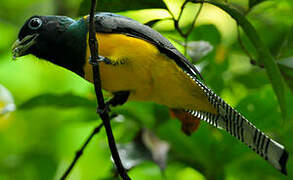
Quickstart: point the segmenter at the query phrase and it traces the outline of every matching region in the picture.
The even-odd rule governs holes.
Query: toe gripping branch
[[[95,66],[96,65],[101,62],[103,62],[107,64],[111,64],[112,61],[108,58],[100,55],[98,55],[98,58],[96,60],[94,59],[90,56],[89,58],[89,62],[90,64]]]
[[[128,91],[119,91],[114,93],[112,94],[114,94],[113,98],[112,98],[108,101],[105,103],[105,107],[102,109],[98,107],[97,109],[97,113],[101,114],[102,113],[108,113],[112,110],[110,109],[111,105],[113,107],[120,105],[123,105],[127,100],[130,94],[130,92]]]

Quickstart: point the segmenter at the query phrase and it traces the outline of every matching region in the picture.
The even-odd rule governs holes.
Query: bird
[[[94,14],[94,24],[99,45],[98,49],[100,69],[101,87],[114,95],[107,103],[111,106],[122,105],[128,101],[148,101],[163,105],[168,107],[172,115],[180,120],[182,124],[182,129],[185,134],[190,135],[197,129],[200,121],[205,121],[213,126],[224,130],[245,144],[283,174],[287,175],[286,166],[289,155],[284,146],[270,138],[229,105],[204,84],[202,77],[196,67],[165,38],[158,32],[150,27],[132,19],[113,13],[102,12]],[[88,81],[93,83],[93,74],[90,62],[90,53],[88,41],[89,23],[89,15],[76,20],[65,16],[40,16],[36,15],[29,18],[20,29],[17,39],[12,47],[13,59],[30,54],[71,71]]]

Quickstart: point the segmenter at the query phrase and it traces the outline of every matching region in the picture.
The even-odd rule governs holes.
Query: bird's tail
[[[261,156],[276,168],[284,174],[287,174],[286,169],[286,165],[288,157],[288,154],[283,145],[282,145],[271,139],[266,135],[258,129],[244,117],[225,102],[208,88],[195,78],[196,83],[197,83],[207,95],[209,101],[218,112],[218,115],[212,114],[212,113],[193,110],[186,110],[191,114],[196,117],[207,122],[212,125],[218,128],[226,130],[230,134],[240,140],[244,143],[250,148],[254,151]]]

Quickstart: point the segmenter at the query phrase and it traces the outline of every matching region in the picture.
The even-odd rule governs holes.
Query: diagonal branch
[[[62,176],[60,179],[61,180],[65,180],[69,174],[72,170],[75,165],[83,153],[83,152],[91,140],[100,130],[103,126],[103,124],[101,124],[97,127],[96,127],[87,139],[83,145],[80,150],[77,151],[74,159],[66,171]]]

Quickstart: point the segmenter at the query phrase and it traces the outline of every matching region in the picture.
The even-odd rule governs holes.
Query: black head
[[[53,63],[66,68],[80,75],[83,75],[82,67],[84,62],[86,41],[86,28],[82,20],[76,21],[70,18],[63,16],[33,16],[28,19],[22,27],[18,35],[18,40],[14,43],[13,48],[13,58],[15,58],[29,54],[32,54],[38,57],[49,61]]]

